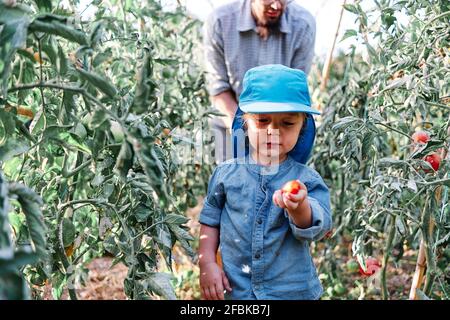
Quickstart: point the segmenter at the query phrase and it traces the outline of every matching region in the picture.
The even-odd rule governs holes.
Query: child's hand
[[[273,198],[273,202],[278,206],[283,209],[287,209],[289,213],[294,212],[304,201],[307,197],[307,188],[303,183],[298,180],[296,180],[300,185],[300,190],[296,194],[284,191],[281,189],[274,192]]]
[[[206,300],[224,300],[224,288],[228,291],[232,290],[228,280],[223,270],[219,266],[216,262],[211,262],[200,266],[200,283],[202,298]]]

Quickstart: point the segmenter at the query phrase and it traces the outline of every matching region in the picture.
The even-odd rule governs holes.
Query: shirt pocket
[[[231,218],[242,219],[245,221],[253,217],[253,195],[250,193],[253,191],[249,190],[246,180],[240,183],[233,183],[226,186],[226,204],[225,204],[227,211]]]
[[[282,226],[283,224],[287,222],[287,217],[285,216],[284,209],[281,208],[274,205],[272,205],[270,211],[268,220],[269,222],[269,227],[272,228],[278,228]]]

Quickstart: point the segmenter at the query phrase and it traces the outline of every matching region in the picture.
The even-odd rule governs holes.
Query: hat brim
[[[303,104],[287,103],[262,102],[255,102],[253,103],[240,104],[239,107],[243,112],[248,113],[257,113],[255,114],[264,113],[278,113],[295,112],[299,112],[311,114],[315,114],[320,115],[321,113],[320,111],[313,109],[309,106]]]

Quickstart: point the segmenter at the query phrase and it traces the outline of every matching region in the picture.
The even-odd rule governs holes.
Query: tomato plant
[[[450,291],[448,284],[448,268],[439,268],[439,260],[449,261],[438,254],[449,244],[450,216],[448,202],[450,165],[448,160],[450,115],[449,96],[449,56],[448,27],[449,5],[444,1],[372,1],[363,8],[361,0],[345,6],[347,12],[354,15],[358,28],[346,31],[344,37],[354,37],[359,44],[337,58],[325,92],[316,91],[312,94],[323,110],[311,163],[325,179],[331,190],[334,219],[338,231],[328,245],[332,246],[349,237],[352,241],[352,253],[361,265],[370,256],[383,256],[381,263],[381,295],[385,300],[391,296],[387,286],[388,268],[391,261],[401,262],[405,252],[415,252],[417,258],[426,256],[425,285],[417,288],[426,296],[441,299],[448,298]],[[333,261],[325,261],[329,272],[335,273]],[[313,74],[313,86],[319,88],[320,79]],[[417,262],[417,270],[421,270],[422,263]],[[405,22],[400,21],[399,16],[405,17]]]
[[[209,115],[205,107],[208,103],[197,53],[201,24],[185,15],[182,6],[173,11],[163,11],[158,1],[110,1],[90,2],[91,16],[77,15],[77,1],[69,1],[68,6],[50,1],[0,2],[0,163],[4,176],[0,182],[3,205],[0,209],[2,230],[0,248],[9,250],[5,265],[1,259],[1,281],[32,284],[32,297],[39,298],[40,286],[50,283],[54,298],[61,298],[66,288],[71,299],[77,299],[77,291],[87,276],[86,263],[97,256],[112,255],[115,263],[122,262],[129,268],[124,284],[125,292],[130,299],[143,299],[156,296],[174,300],[171,251],[176,241],[195,260],[195,256],[190,244],[193,239],[185,225],[188,220],[184,215],[185,209],[196,204],[196,197],[203,192],[210,169],[208,165],[180,164],[174,160],[177,149],[183,142],[169,132],[176,127],[192,131],[197,122],[201,122]],[[32,261],[18,254],[27,247],[35,254]],[[9,226],[11,222],[14,238],[7,237]],[[11,276],[3,276],[4,267],[11,271]],[[6,207],[5,202],[12,198],[14,206]]]

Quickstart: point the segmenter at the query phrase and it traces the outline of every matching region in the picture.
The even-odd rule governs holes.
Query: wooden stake
[[[409,297],[410,300],[415,300],[417,299],[417,295],[416,290],[420,288],[423,282],[423,278],[425,270],[426,264],[425,249],[425,245],[423,239],[422,239],[420,243],[420,245],[416,267],[412,282],[412,284]]]
[[[336,42],[338,36],[344,10],[344,5],[346,4],[346,0],[343,0],[342,6],[341,10],[340,15],[336,29],[336,31],[332,46],[328,52],[327,58],[323,68],[322,75],[322,79],[321,83],[320,90],[323,91],[327,88],[326,87],[329,77],[333,54]]]
[[[422,234],[422,238],[420,244],[416,266],[415,272],[413,278],[409,298],[411,300],[417,300],[418,298],[416,290],[421,288],[424,281],[424,275],[427,264],[426,261],[426,245],[424,241],[424,237]],[[437,203],[441,200],[442,186],[436,188],[436,192],[435,196],[436,202]],[[434,228],[434,223],[432,218],[429,225],[429,233],[431,234]]]

